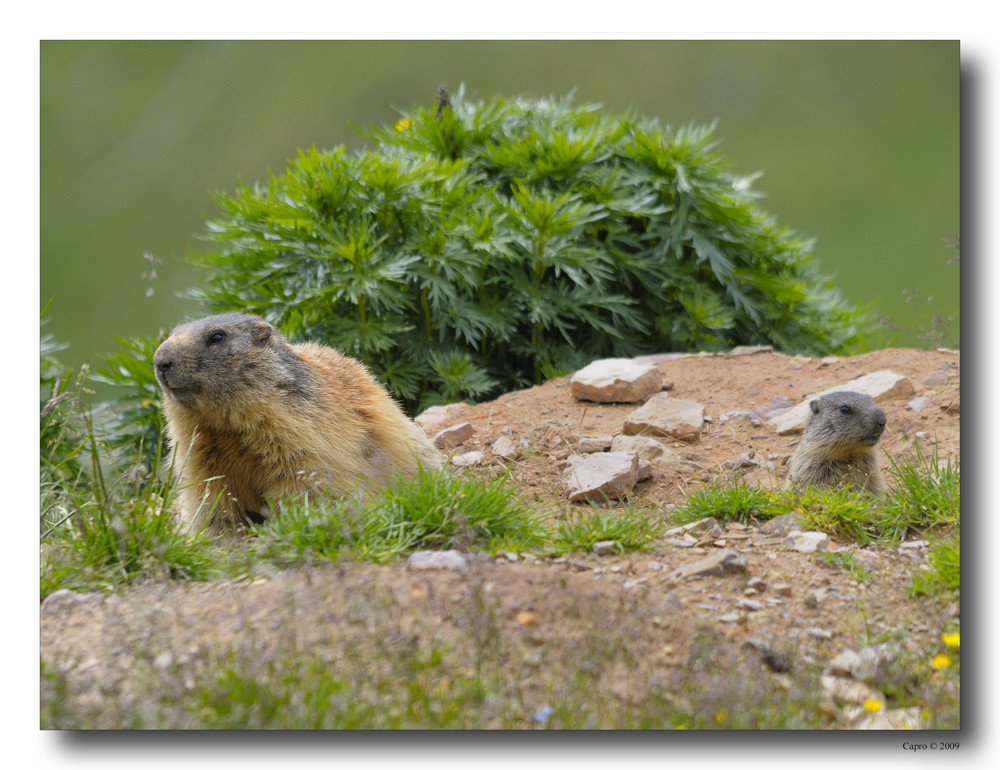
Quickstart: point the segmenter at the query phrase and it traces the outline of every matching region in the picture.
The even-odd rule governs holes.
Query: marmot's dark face
[[[813,400],[810,404],[811,412],[806,430],[820,434],[841,437],[844,444],[853,440],[868,446],[873,446],[878,443],[886,425],[886,415],[878,406],[873,398],[865,394],[850,392],[836,392]]]
[[[268,351],[274,337],[281,339],[275,329],[258,316],[229,314],[209,317],[178,326],[153,354],[155,375],[166,397],[186,406],[207,405],[238,397],[242,399],[266,386],[273,384],[273,378],[268,376],[266,362],[272,358]]]

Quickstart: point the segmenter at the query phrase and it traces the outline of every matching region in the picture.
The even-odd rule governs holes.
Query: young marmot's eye
[[[208,341],[209,344],[215,344],[220,343],[226,338],[225,332],[219,330],[215,331],[209,336]]]
[[[850,414],[852,410],[850,406],[846,405],[842,405],[840,408],[840,412],[844,414]]]

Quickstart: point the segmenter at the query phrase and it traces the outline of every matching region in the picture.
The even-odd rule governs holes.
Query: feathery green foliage
[[[351,155],[343,149],[302,151],[283,174],[217,199],[223,214],[208,225],[218,250],[192,257],[205,276],[193,293],[212,313],[235,310],[260,314],[291,336],[326,342],[366,362],[411,411],[459,398],[482,399],[571,370],[599,357],[668,350],[720,349],[743,343],[770,343],[787,352],[823,354],[860,348],[872,322],[868,311],[850,307],[814,266],[811,245],[758,210],[751,177],[732,176],[716,150],[711,127],[670,128],[632,114],[618,116],[564,99],[473,101],[460,90],[453,98],[441,93],[435,107],[411,109],[395,126],[370,129],[371,151]]]

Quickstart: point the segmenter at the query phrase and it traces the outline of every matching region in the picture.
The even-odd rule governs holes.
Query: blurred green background
[[[280,173],[299,148],[366,147],[352,127],[396,122],[399,109],[432,102],[440,82],[479,98],[576,93],[576,103],[600,103],[615,113],[631,108],[666,125],[717,122],[720,151],[740,174],[764,171],[755,187],[766,195],[760,207],[803,235],[817,238],[816,257],[850,301],[876,304],[885,328],[870,344],[926,347],[932,343],[958,347],[959,275],[958,252],[941,241],[959,234],[959,42],[577,42],[102,42],[41,42],[41,306],[54,297],[46,330],[71,347],[59,355],[64,364],[100,363],[118,347],[113,338],[156,334],[198,309],[176,295],[199,279],[184,257],[203,247],[204,221],[217,213],[211,194]],[[938,339],[930,340],[934,316],[954,318]],[[146,252],[160,261],[150,281]]]

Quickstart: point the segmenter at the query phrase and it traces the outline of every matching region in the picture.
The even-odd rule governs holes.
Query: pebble
[[[620,547],[616,540],[604,540],[602,541],[595,542],[591,548],[592,553],[599,556],[616,555],[620,553]]]

